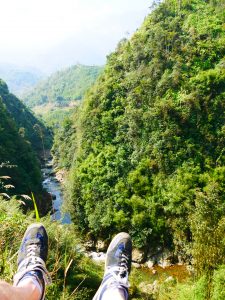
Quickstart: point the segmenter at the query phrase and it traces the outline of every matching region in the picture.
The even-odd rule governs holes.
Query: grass
[[[35,214],[37,223],[38,222],[40,222],[40,219],[38,209],[36,203],[35,198],[33,193],[31,193],[32,197],[32,199],[34,206]]]
[[[62,225],[56,222],[51,222],[49,216],[39,219],[46,227],[49,237],[49,254],[47,263],[47,267],[51,274],[53,282],[51,286],[47,287],[46,300],[82,300],[92,299],[101,282],[104,270],[103,264],[96,264],[78,250],[81,244],[80,238],[73,225]],[[206,299],[206,279],[203,277],[196,281],[188,276],[183,276],[173,269],[163,270],[158,269],[158,273],[154,275],[149,270],[143,269],[137,269],[133,267],[130,277],[131,286],[129,291],[130,295],[130,299],[157,300],[168,300],[172,299],[181,300],[202,300]],[[12,278],[17,269],[17,252],[24,233],[28,225],[35,222],[35,216],[33,211],[24,216],[19,207],[19,202],[15,199],[10,199],[10,206],[8,201],[0,197],[0,278],[12,283]],[[221,266],[214,274],[212,282],[212,300],[220,300],[225,299],[225,294],[224,290],[225,282],[225,266]],[[152,285],[154,281],[158,282],[156,292],[153,294],[142,287],[147,287]],[[165,279],[173,274],[170,272],[174,272],[174,277],[179,276],[172,282],[166,282]]]

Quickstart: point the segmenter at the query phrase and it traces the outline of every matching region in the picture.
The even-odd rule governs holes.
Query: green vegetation
[[[77,65],[55,73],[45,80],[41,82],[32,90],[25,95],[23,97],[24,102],[38,114],[42,116],[44,120],[53,125],[56,120],[54,117],[56,116],[62,119],[67,114],[68,110],[71,110],[76,104],[77,106],[76,102],[82,99],[86,91],[95,81],[98,76],[102,70],[102,67],[96,66],[91,66]]]
[[[224,299],[225,232],[225,113],[225,26],[225,4],[223,0],[185,0],[181,1],[165,0],[147,17],[139,30],[128,40],[122,40],[113,54],[109,55],[106,67],[95,84],[85,96],[81,105],[70,112],[70,106],[83,97],[85,90],[94,82],[101,69],[93,67],[76,66],[65,72],[60,72],[41,85],[26,101],[30,106],[40,110],[47,106],[52,113],[50,123],[54,124],[54,118],[63,120],[55,135],[53,153],[58,167],[66,169],[69,173],[65,187],[66,199],[75,225],[62,228],[54,223],[49,224],[50,237],[54,253],[50,254],[49,266],[53,273],[54,285],[48,289],[48,299],[89,299],[100,282],[99,270],[75,250],[77,232],[94,240],[101,239],[109,241],[116,232],[126,231],[131,234],[135,246],[146,253],[159,247],[171,249],[177,255],[194,266],[196,278],[186,282],[162,283],[154,294],[141,291],[138,286],[139,282],[135,282],[131,291],[133,299]],[[31,178],[38,178],[37,174],[25,175],[38,169],[28,164],[36,162],[30,147],[16,125],[0,101],[1,116],[0,125],[0,137],[4,139],[0,146],[0,157],[18,165],[26,184],[21,183],[18,187],[32,186]],[[17,222],[21,228],[27,224],[17,211],[10,218],[3,205],[0,212],[0,220]],[[11,98],[5,85],[1,82],[0,94],[7,107],[6,95]],[[8,258],[8,247],[3,247],[1,251]],[[15,226],[9,223],[9,227],[1,230],[5,233]],[[12,175],[0,170],[0,175]],[[83,86],[84,79],[91,84]],[[9,239],[15,234],[11,229]],[[78,78],[82,79],[82,85],[78,84]],[[20,174],[14,180],[20,181]],[[71,296],[77,285],[76,293]],[[63,108],[62,114],[57,110]],[[139,281],[138,270],[136,276]]]
[[[92,298],[100,284],[103,274],[103,265],[97,265],[88,258],[82,253],[81,238],[72,224],[63,226],[56,222],[51,222],[48,217],[40,219],[47,229],[49,237],[49,254],[47,262],[47,267],[52,277],[52,285],[47,288],[46,299],[50,300],[53,299],[88,300]],[[142,270],[133,268],[130,278],[131,285],[130,290],[130,299],[163,300],[175,299],[180,300],[186,299],[205,300],[205,293],[206,279],[204,276],[195,282],[190,279],[185,282],[166,282],[164,276],[155,275],[151,275]],[[17,251],[27,226],[34,222],[33,213],[25,215],[20,211],[18,200],[11,198],[10,205],[0,197],[0,234],[1,238],[0,251],[0,278],[10,282],[17,269]],[[212,283],[213,289],[212,300],[224,300],[224,266],[222,266],[214,272]],[[154,294],[147,288],[157,279],[157,288]]]
[[[116,51],[109,56],[106,67],[94,87],[90,89],[77,113],[71,119],[66,121],[55,139],[54,151],[59,157],[59,165],[68,169],[69,173],[66,190],[68,204],[72,210],[73,219],[81,233],[97,238],[110,239],[113,233],[124,230],[131,234],[136,247],[148,250],[159,246],[171,248],[181,257],[193,263],[199,276],[205,275],[208,281],[206,295],[210,297],[213,275],[219,266],[225,263],[225,243],[223,235],[225,227],[224,199],[225,161],[225,117],[224,113],[225,107],[225,70],[224,65],[225,43],[224,24],[225,18],[223,1],[186,0],[181,2],[166,0],[159,5],[145,20],[143,25],[130,40],[121,40]]]
[[[39,83],[33,90],[23,97],[24,101],[28,106],[32,108],[39,105],[50,103],[54,103],[56,107],[61,107],[66,106],[72,101],[81,100],[83,97],[86,91],[95,81],[102,69],[102,67],[94,66],[75,65],[75,66],[69,68],[61,71],[56,72],[47,79]]]
[[[42,123],[36,119],[28,109],[13,95],[9,93],[7,85],[1,80],[0,81],[0,154],[0,176],[9,176],[3,178],[4,184],[0,184],[0,192],[4,192],[4,186],[9,186],[8,194],[29,194],[33,191],[38,198],[37,203],[41,215],[45,214],[49,209],[49,201],[46,193],[43,191],[41,181],[42,179],[39,159],[43,153],[43,145],[50,145],[50,137],[49,133]],[[26,203],[25,210],[29,207],[32,207],[32,202],[26,199],[22,201]],[[10,185],[14,186],[13,190]]]
[[[54,136],[54,140],[52,149],[52,153],[54,157],[54,161],[57,165],[59,168],[68,170],[71,166],[73,160],[74,152],[76,148],[76,129],[75,124],[77,120],[79,111],[78,108],[77,109],[73,111],[72,115],[69,117],[65,117],[62,122],[60,127],[56,129]]]
[[[29,143],[30,143],[34,151],[40,156],[43,151],[43,144],[49,148],[51,145],[51,133],[33,114],[17,97],[10,93],[7,86],[5,82],[0,79],[0,96],[5,107],[10,116],[15,122],[16,126],[21,137]]]
[[[14,192],[24,194],[31,191],[31,190],[35,192],[40,190],[41,180],[41,175],[38,162],[36,157],[30,146],[18,132],[16,125],[14,121],[6,110],[4,106],[1,97],[0,99],[0,112],[1,116],[0,121],[0,137],[1,141],[0,148],[0,152],[1,162],[10,162],[9,165],[13,165],[14,167],[5,169],[5,167],[0,168],[0,175],[6,175],[12,177],[11,184],[15,186]]]
[[[40,220],[46,225],[49,237],[49,257],[47,265],[53,280],[53,284],[48,287],[46,299],[50,300],[53,299],[91,299],[93,296],[100,282],[101,267],[97,266],[78,251],[79,249],[80,240],[76,236],[73,225],[62,226],[54,222],[50,222],[49,218]],[[9,282],[10,282],[17,269],[17,252],[27,226],[36,220],[33,219],[32,214],[26,215],[22,214],[18,207],[18,202],[14,199],[10,199],[10,206],[2,199],[0,199],[0,234],[1,238],[0,251],[0,277]],[[68,268],[67,272],[64,271]]]

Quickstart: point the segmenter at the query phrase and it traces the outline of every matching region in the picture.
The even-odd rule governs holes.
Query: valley
[[[101,281],[106,250],[112,238],[119,232],[128,232],[132,238],[133,248],[133,265],[130,277],[130,299],[175,300],[224,300],[225,260],[225,100],[225,54],[224,1],[185,0],[181,1],[165,0],[154,4],[150,13],[133,35],[119,41],[116,49],[108,55],[106,64],[102,66],[77,64],[59,71],[37,82],[18,98],[13,95],[4,81],[0,81],[0,217],[2,243],[0,247],[0,255],[14,261],[17,243],[14,239],[16,235],[21,236],[24,228],[34,219],[33,203],[28,198],[22,201],[21,195],[34,193],[42,220],[49,230],[51,251],[48,266],[52,270],[53,284],[48,288],[46,299],[91,299]],[[5,268],[5,259],[0,267],[5,278],[11,278],[15,263],[10,270]],[[12,241],[12,250],[8,251],[7,235]],[[14,188],[7,188],[8,179]],[[11,231],[14,227],[18,228],[18,234]]]

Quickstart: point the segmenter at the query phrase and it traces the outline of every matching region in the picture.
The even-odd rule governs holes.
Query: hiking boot
[[[19,249],[17,262],[18,264],[18,268],[17,272],[14,277],[14,286],[18,286],[20,281],[26,278],[35,278],[43,289],[41,298],[39,299],[44,299],[45,285],[49,284],[51,283],[51,279],[46,268],[45,264],[47,259],[48,251],[48,237],[45,229],[42,224],[38,223],[39,224],[33,224],[28,227],[25,233]]]
[[[129,285],[128,281],[128,277],[131,267],[132,245],[131,239],[128,233],[121,232],[114,237],[109,246],[107,251],[105,265],[105,270],[104,277],[100,286],[98,290],[93,299],[94,300],[101,300],[105,292],[109,289],[119,289],[123,291],[124,295],[124,299],[128,299],[128,289]]]
[[[132,250],[132,242],[130,237],[129,234],[125,233],[126,232],[121,232],[114,237],[109,246],[107,252],[106,256],[105,269],[105,275],[108,274],[112,274],[115,279],[120,283],[123,285],[128,287],[128,276],[130,272],[131,268]]]

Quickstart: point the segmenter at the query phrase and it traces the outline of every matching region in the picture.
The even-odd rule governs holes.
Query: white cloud
[[[36,57],[38,62],[42,56],[48,55],[50,51],[54,51],[55,47],[59,49],[65,41],[71,40],[70,44],[76,43],[76,39],[81,44],[87,45],[89,40],[91,41],[90,47],[95,47],[94,52],[98,51],[104,55],[112,49],[111,39],[114,43],[123,37],[126,31],[133,32],[141,23],[145,15],[147,15],[151,0],[9,0],[5,1],[1,1],[0,33],[1,38],[0,57],[0,61],[4,60],[26,64]],[[96,35],[96,40],[102,37],[106,38],[108,45],[103,43],[103,40],[93,44]]]

